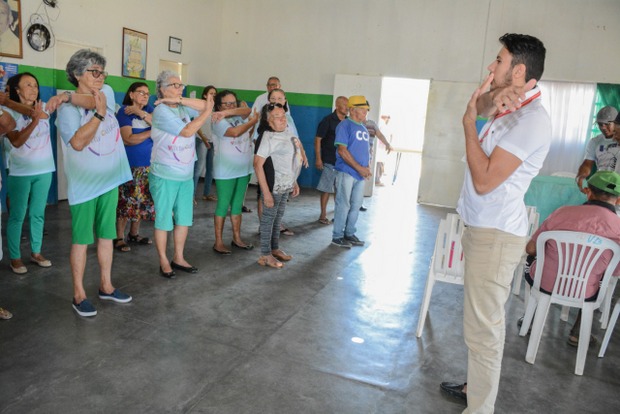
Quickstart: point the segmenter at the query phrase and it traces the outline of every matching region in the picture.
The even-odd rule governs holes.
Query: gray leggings
[[[271,251],[279,249],[280,226],[285,209],[289,194],[289,192],[283,194],[271,193],[274,200],[274,206],[270,208],[264,206],[260,223],[260,233],[261,255],[267,255],[271,254]],[[264,195],[261,193],[261,197],[264,204]]]

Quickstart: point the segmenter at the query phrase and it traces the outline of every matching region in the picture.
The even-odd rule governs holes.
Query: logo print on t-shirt
[[[89,151],[99,157],[107,156],[116,152],[117,144],[121,137],[119,128],[115,118],[107,112],[105,118],[101,123],[95,134],[95,136],[88,147]],[[115,138],[111,137],[114,133],[116,134]]]
[[[50,139],[49,124],[46,122],[40,122],[33,132],[24,144],[24,146],[33,151],[40,150],[46,148],[48,143]]]
[[[368,132],[364,131],[358,131],[360,130],[356,131],[356,139],[360,141],[369,141],[369,136]]]
[[[172,141],[172,144],[167,147],[171,152],[176,161],[183,164],[189,164],[194,161],[195,155],[195,148],[193,144],[193,140],[183,140],[188,142],[177,144],[179,137],[175,136]]]

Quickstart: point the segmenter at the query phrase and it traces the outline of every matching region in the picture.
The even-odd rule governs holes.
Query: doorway
[[[393,153],[387,154],[382,143],[373,146],[373,162],[372,169],[377,175],[376,162],[384,162],[383,176],[379,177],[384,187],[398,186],[409,192],[413,192],[412,199],[417,199],[419,185],[427,108],[430,86],[430,80],[404,78],[337,74],[335,78],[334,99],[338,96],[364,95],[370,103],[371,108],[368,114],[368,119],[374,120],[394,148]],[[374,180],[369,180],[366,186],[365,196],[372,196],[375,190]]]

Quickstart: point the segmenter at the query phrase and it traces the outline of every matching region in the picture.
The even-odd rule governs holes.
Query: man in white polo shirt
[[[465,259],[464,293],[464,338],[468,348],[468,382],[464,384],[442,383],[441,390],[467,401],[468,408],[463,413],[493,413],[498,390],[505,337],[505,321],[504,306],[508,298],[514,270],[525,248],[528,220],[523,198],[530,183],[542,166],[550,145],[551,135],[550,119],[541,102],[541,91],[536,84],[544,71],[545,48],[541,41],[529,35],[507,34],[499,39],[503,46],[496,58],[488,67],[490,74],[479,89],[474,92],[463,117],[467,165],[464,182],[457,208],[466,225],[462,240]],[[476,128],[477,115],[490,117],[478,135]]]

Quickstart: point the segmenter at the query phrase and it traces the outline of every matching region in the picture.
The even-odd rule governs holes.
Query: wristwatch
[[[94,112],[93,116],[103,122],[105,118],[101,115],[96,112]]]

